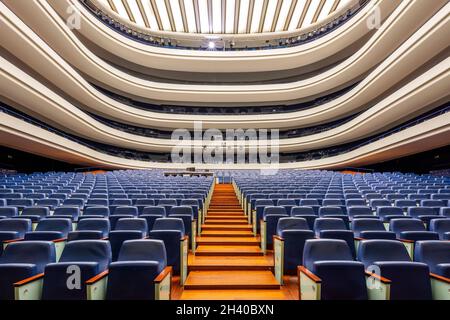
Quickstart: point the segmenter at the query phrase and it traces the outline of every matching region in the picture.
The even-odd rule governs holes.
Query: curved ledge
[[[126,122],[140,124],[146,126],[150,123],[155,127],[165,128],[169,127],[176,128],[184,127],[193,128],[193,121],[203,121],[204,127],[227,128],[251,127],[272,128],[298,127],[326,121],[331,118],[336,118],[345,114],[377,96],[377,91],[383,91],[385,81],[395,82],[392,76],[400,77],[411,72],[411,65],[416,66],[430,58],[429,52],[433,50],[438,53],[436,46],[447,44],[446,33],[434,28],[435,21],[428,21],[416,34],[403,44],[400,48],[378,67],[351,92],[342,97],[337,101],[333,101],[335,105],[326,104],[307,112],[298,112],[266,116],[261,114],[256,122],[253,116],[195,116],[189,117],[172,114],[166,116],[159,114],[144,111],[124,106],[99,94],[88,85],[85,80],[76,73],[71,74],[71,82],[66,83],[58,76],[58,86],[83,103],[101,114],[111,118],[120,119]],[[38,59],[45,50],[41,50],[41,54],[37,54],[32,51],[33,47],[23,47],[29,41],[16,41],[12,51],[50,80],[55,81],[53,70],[49,70],[48,64],[44,63]],[[45,46],[39,38],[34,37],[32,42],[41,42],[40,44]],[[54,55],[50,61],[57,61],[62,59]],[[440,27],[445,29],[448,23],[444,18],[444,23]],[[8,28],[0,28],[0,32]],[[415,55],[411,57],[413,48]],[[20,26],[26,29],[27,27],[22,24]],[[368,85],[372,90],[367,90]],[[84,89],[79,87],[84,85]],[[414,63],[410,62],[414,59]]]
[[[270,165],[262,164],[196,164],[196,168],[203,169],[290,169],[296,168],[301,169],[326,169],[366,165],[416,153],[447,145],[450,140],[450,119],[447,114],[443,114],[363,146],[346,153],[316,160],[275,164]],[[64,161],[84,165],[99,166],[107,168],[160,168],[183,169],[190,164],[174,163],[151,162],[128,159],[107,155],[85,146],[6,114],[0,112],[0,138],[5,141],[5,145],[13,148],[19,146],[21,150]]]
[[[147,151],[169,152],[175,145],[175,141],[165,138],[156,138],[133,134],[106,125],[87,114],[0,56],[0,61],[3,67],[0,71],[1,94],[18,104],[29,113],[37,115],[46,122],[85,138],[117,146]],[[395,124],[413,114],[423,112],[428,109],[429,105],[448,96],[448,84],[450,77],[450,72],[447,67],[450,62],[450,57],[437,64],[378,103],[354,118],[334,128],[318,133],[295,138],[280,139],[280,152],[308,150],[346,143],[391,127]]]

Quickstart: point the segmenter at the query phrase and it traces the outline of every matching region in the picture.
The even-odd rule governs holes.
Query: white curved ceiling
[[[104,10],[113,11],[125,19],[140,26],[156,31],[163,31],[208,34],[242,34],[285,31],[291,31],[307,27],[321,21],[337,10],[346,7],[355,0],[89,0]]]

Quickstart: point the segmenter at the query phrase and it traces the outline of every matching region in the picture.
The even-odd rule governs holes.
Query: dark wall
[[[34,172],[57,171],[73,171],[78,168],[80,168],[80,165],[76,165],[63,162],[47,158],[24,152],[18,150],[0,146],[0,169],[14,170],[25,173]]]
[[[425,173],[429,173],[430,171],[439,170],[450,169],[450,144],[444,147],[404,157],[389,161],[379,163],[365,167],[377,171],[395,171],[404,172]]]

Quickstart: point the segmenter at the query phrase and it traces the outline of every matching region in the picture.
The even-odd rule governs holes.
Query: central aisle
[[[215,188],[202,230],[201,234],[197,239],[198,246],[195,255],[190,254],[188,258],[188,266],[189,272],[181,298],[185,300],[195,299],[289,299],[281,289],[272,272],[274,264],[272,256],[264,255],[260,248],[259,238],[253,235],[251,226],[248,222],[241,207],[231,184],[217,184]]]

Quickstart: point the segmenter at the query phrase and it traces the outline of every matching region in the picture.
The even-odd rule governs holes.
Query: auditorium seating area
[[[196,255],[197,239],[206,238],[201,229],[211,232],[204,220],[215,216],[213,208],[208,218],[208,211],[214,191],[221,186],[218,179],[211,177],[164,176],[160,170],[146,171],[122,170],[96,174],[54,172],[27,174],[4,174],[0,179],[0,239],[2,243],[0,254],[0,275],[1,299],[68,299],[72,300],[101,299],[170,299],[174,285],[182,289],[186,281],[192,287],[188,258]],[[228,172],[232,179],[232,186],[250,229],[264,255],[273,257],[273,274],[281,290],[287,277],[297,277],[299,299],[393,299],[449,299],[450,255],[450,177],[394,173],[346,174],[329,171],[301,171],[283,170],[274,175],[263,175],[258,171],[242,171]],[[73,291],[67,278],[78,271],[81,276],[79,289]]]

